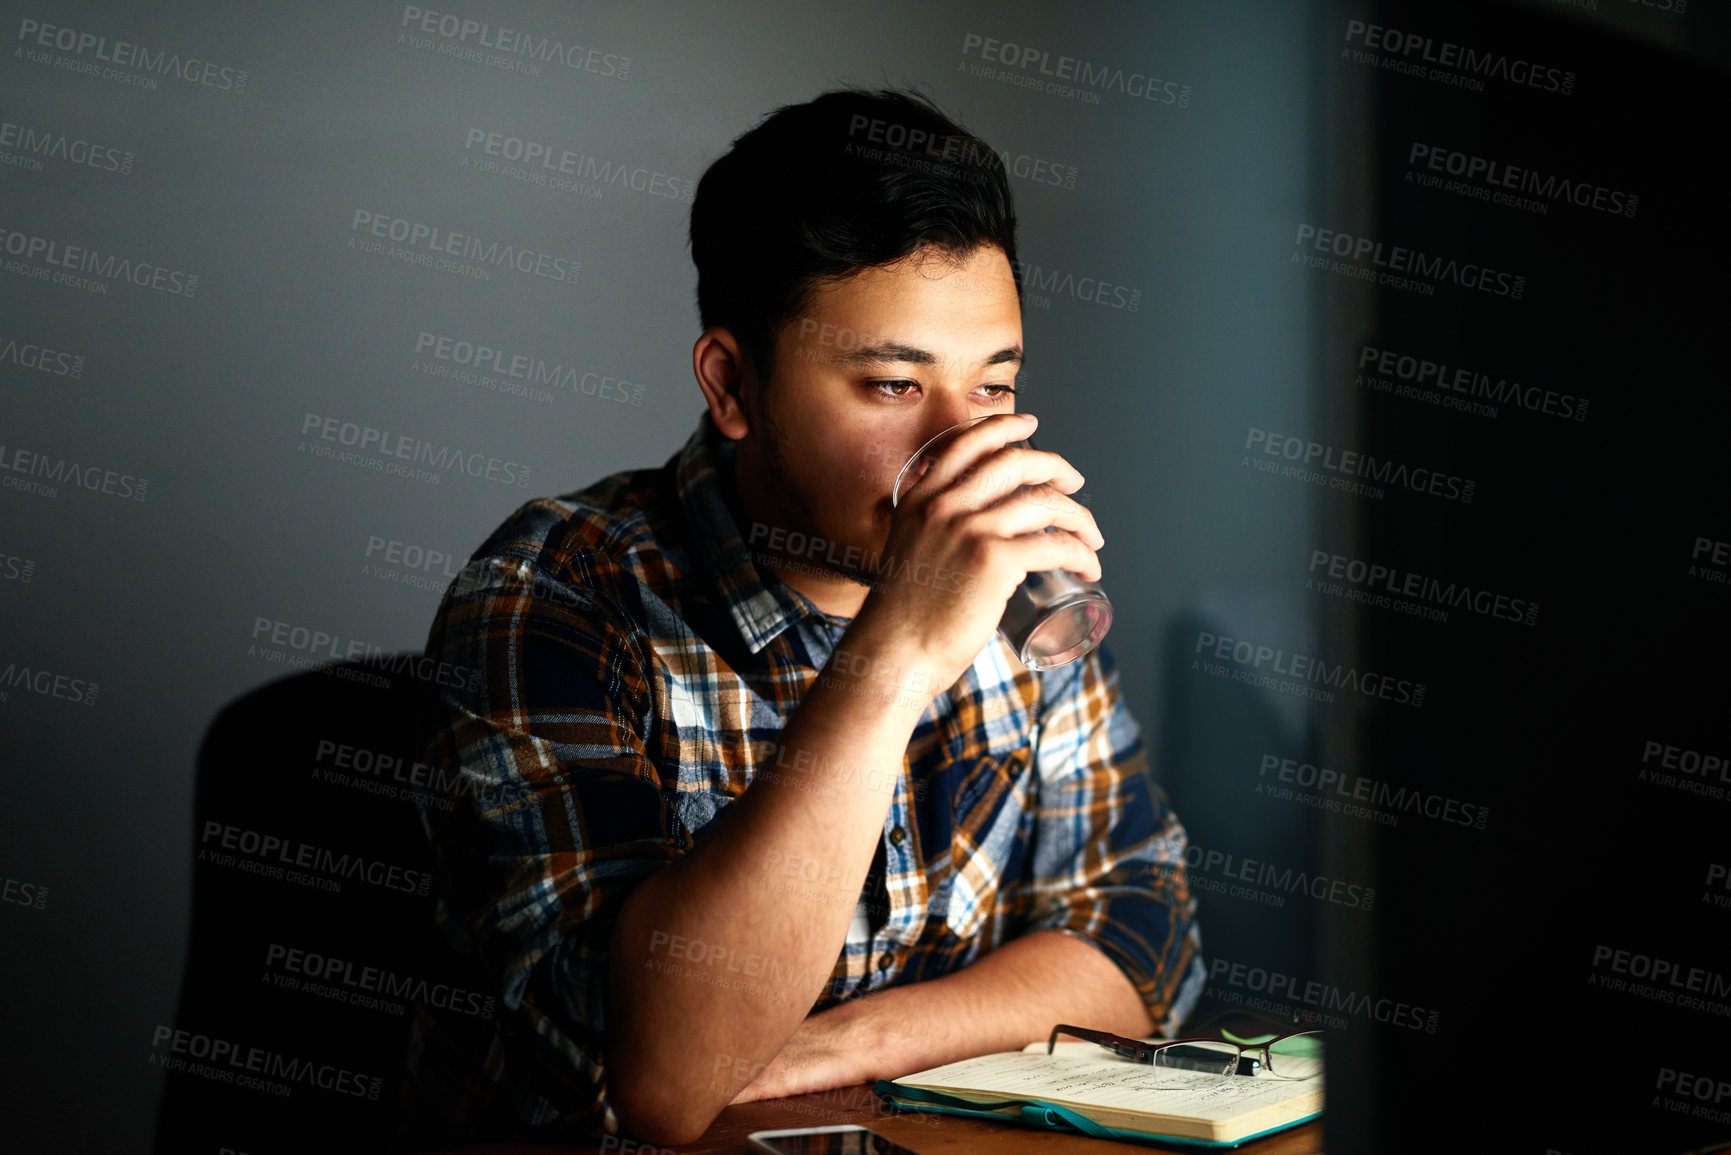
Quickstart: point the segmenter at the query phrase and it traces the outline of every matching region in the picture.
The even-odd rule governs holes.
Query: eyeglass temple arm
[[[1158,1044],[1150,1044],[1106,1032],[1060,1024],[1054,1028],[1048,1040],[1048,1055],[1052,1054],[1059,1034],[1064,1034],[1105,1047],[1126,1058],[1141,1060],[1158,1048]]]

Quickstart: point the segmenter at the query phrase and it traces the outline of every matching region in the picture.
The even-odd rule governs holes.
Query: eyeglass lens
[[[1269,1073],[1285,1078],[1310,1078],[1323,1072],[1323,1039],[1317,1035],[1298,1035],[1274,1041],[1267,1049],[1267,1065]]]
[[[1199,1041],[1163,1047],[1153,1053],[1153,1066],[1158,1067],[1223,1074],[1233,1073],[1239,1049],[1229,1044]]]

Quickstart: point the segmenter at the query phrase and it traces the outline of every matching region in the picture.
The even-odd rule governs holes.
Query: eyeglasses
[[[1061,1024],[1054,1028],[1047,1044],[1051,1055],[1060,1034],[1098,1044],[1129,1060],[1151,1064],[1158,1068],[1200,1071],[1222,1075],[1253,1074],[1260,1068],[1273,1077],[1285,1079],[1307,1079],[1323,1072],[1323,1032],[1314,1030],[1251,1038],[1237,1038],[1229,1031],[1221,1031],[1228,1039],[1190,1038],[1146,1042],[1101,1031]]]

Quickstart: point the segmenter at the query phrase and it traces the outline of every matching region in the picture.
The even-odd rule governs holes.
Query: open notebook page
[[[1288,1110],[1273,1110],[1257,1123],[1266,1127],[1322,1109],[1321,1080],[1289,1081],[1161,1070],[1108,1055],[1093,1056],[1015,1052],[989,1055],[957,1062],[899,1078],[896,1082],[912,1086],[985,1092],[1006,1097],[1044,1100],[1169,1119],[1211,1123],[1250,1122],[1249,1116],[1285,1104]]]

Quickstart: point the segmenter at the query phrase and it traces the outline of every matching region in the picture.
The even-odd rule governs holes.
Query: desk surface
[[[922,1155],[961,1155],[975,1152],[1008,1153],[1039,1151],[1042,1155],[1106,1155],[1117,1152],[1204,1151],[1208,1149],[1177,1145],[1164,1146],[1097,1139],[968,1117],[892,1111],[865,1084],[830,1091],[726,1107],[699,1140],[679,1147],[658,1149],[688,1155],[751,1152],[746,1136],[753,1131],[857,1123]],[[1249,1155],[1318,1155],[1324,1150],[1322,1120],[1317,1120],[1229,1150]],[[655,1146],[621,1142],[606,1146],[575,1146],[493,1145],[464,1148],[461,1155],[657,1155]]]

